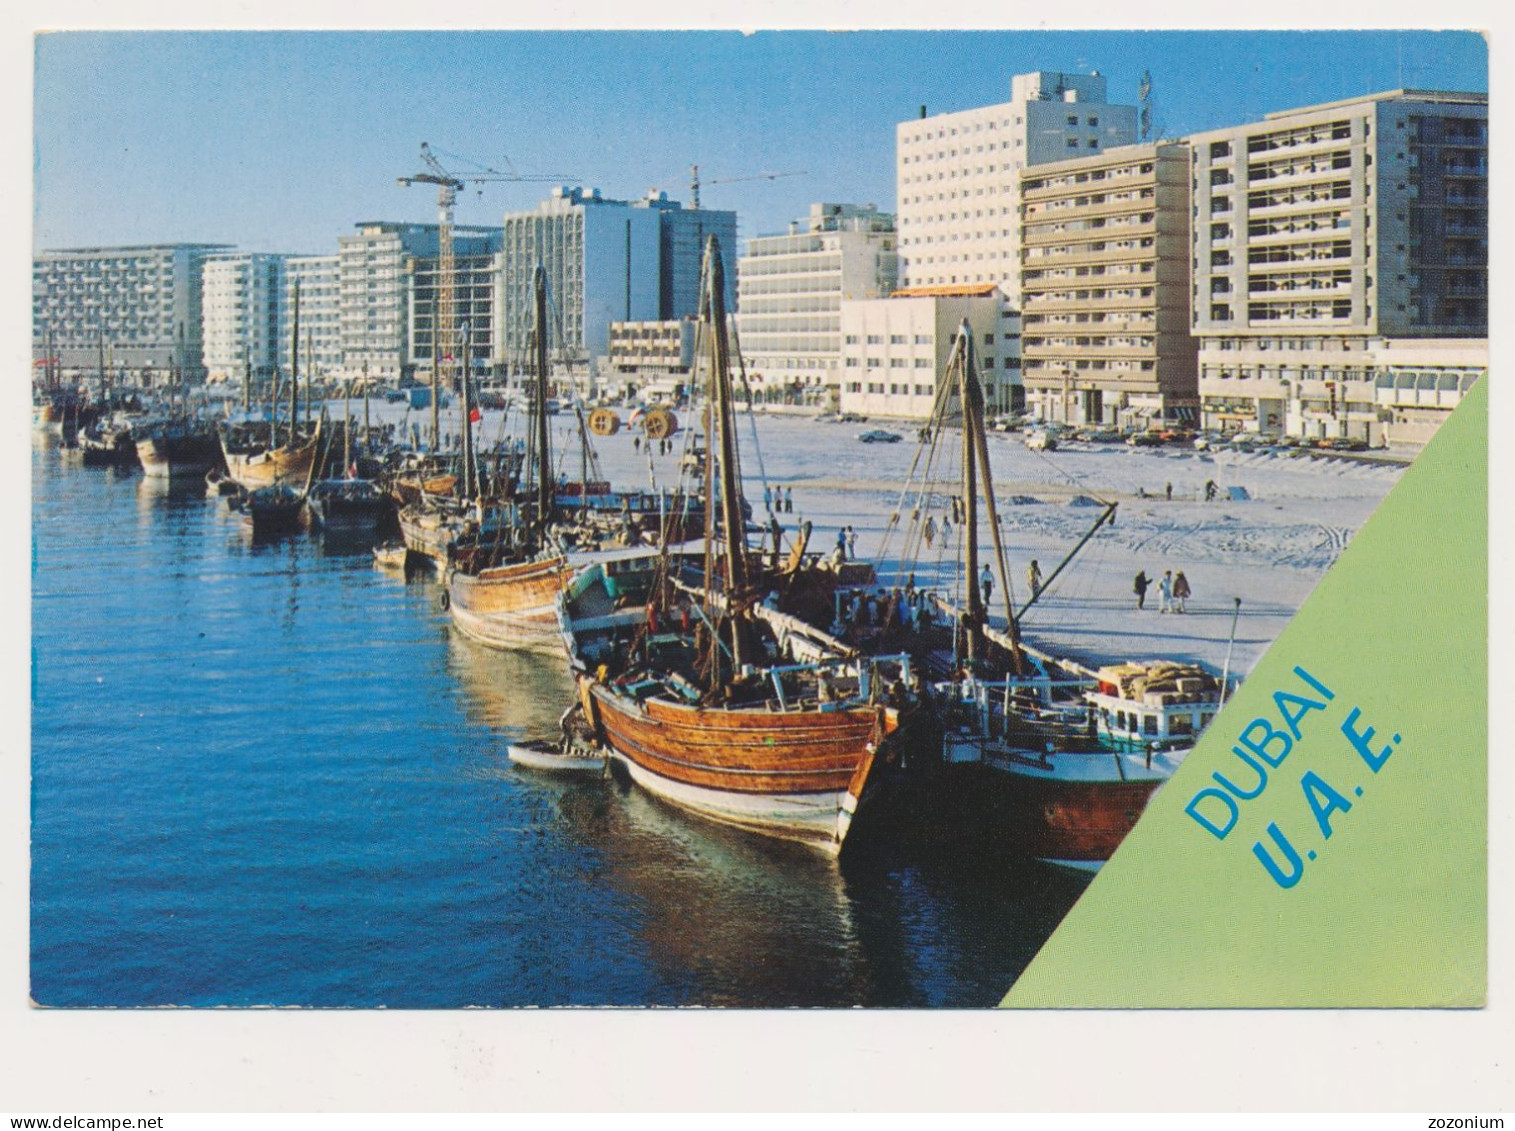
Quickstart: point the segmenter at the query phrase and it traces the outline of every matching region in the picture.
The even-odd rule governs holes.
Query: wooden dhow
[[[984,400],[975,362],[972,335],[963,325],[927,436],[937,437],[947,416],[949,390],[956,392],[963,424],[961,495],[963,603],[930,596],[926,632],[919,632],[918,662],[953,674],[934,685],[943,736],[942,755],[947,766],[984,768],[978,785],[1002,823],[990,835],[1015,854],[1088,871],[1097,870],[1119,846],[1157,790],[1172,774],[1220,705],[1220,683],[1197,666],[1162,662],[1120,665],[1096,671],[1028,646],[1021,638],[1020,622],[1079,551],[1116,512],[1110,502],[1064,560],[1016,607],[1000,533],[984,426]],[[980,493],[992,539],[995,569],[979,574],[978,541]],[[1005,611],[1003,628],[990,623],[988,578],[997,576]],[[940,663],[944,645],[951,665]]]
[[[774,608],[763,567],[748,552],[739,481],[719,244],[712,236],[706,250],[700,322],[710,351],[706,427],[713,454],[707,469],[705,562],[696,585],[668,575],[644,604],[624,605],[608,589],[605,567],[594,565],[578,576],[559,600],[560,618],[586,717],[596,738],[637,784],[661,798],[705,818],[839,853],[885,744],[908,712],[912,679],[908,658],[861,658],[822,632]]]
[[[479,533],[463,544],[454,543],[446,575],[447,603],[454,624],[467,636],[498,649],[557,650],[556,599],[572,573],[567,557],[552,529],[556,514],[547,410],[548,374],[546,283],[545,269],[539,264],[534,272],[536,369],[530,452],[534,458],[534,489],[497,505],[498,523],[486,534],[481,510],[478,520]],[[465,364],[461,388],[463,403],[463,465],[465,498],[478,499],[481,494],[474,454],[469,374]],[[468,357],[466,325],[463,334],[463,357]]]
[[[289,415],[284,443],[279,443],[278,396],[276,388],[270,400],[270,417],[265,428],[256,422],[240,428],[228,426],[221,429],[220,440],[228,476],[246,491],[282,485],[297,486],[303,491],[316,476],[321,452],[321,418],[316,419],[313,427],[300,428],[299,363],[299,281],[294,286]],[[307,416],[310,399],[307,392]]]

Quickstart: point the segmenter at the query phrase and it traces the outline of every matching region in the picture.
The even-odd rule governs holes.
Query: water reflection
[[[449,626],[447,630],[447,672],[461,690],[467,715],[472,722],[510,739],[552,737],[559,732],[558,720],[565,709],[574,702],[574,685],[564,660],[554,655],[494,650],[470,640]]]
[[[515,769],[504,750],[510,740],[553,734],[575,691],[560,657],[488,650],[452,630],[433,575],[376,569],[363,550],[304,533],[263,544],[244,539],[238,517],[194,484],[121,480],[60,464],[55,450],[39,444],[35,457],[33,988],[51,1004],[577,1005],[846,1006],[993,1005],[1082,889],[1082,880],[1033,866],[992,863],[977,844],[935,849],[888,836],[842,861],[704,821],[613,780],[562,780]],[[100,530],[124,530],[102,554]]]

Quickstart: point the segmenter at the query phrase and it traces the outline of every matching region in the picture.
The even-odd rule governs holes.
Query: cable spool
[[[589,430],[596,436],[607,437],[615,435],[620,429],[622,422],[617,413],[607,408],[599,408],[594,410],[589,414],[588,421]]]
[[[648,412],[643,419],[643,426],[648,439],[656,441],[667,439],[675,435],[678,430],[678,422],[674,413],[669,410],[661,408],[657,408]]]

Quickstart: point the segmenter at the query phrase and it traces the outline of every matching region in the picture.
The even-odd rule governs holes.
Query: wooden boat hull
[[[213,436],[205,435],[165,438],[148,435],[137,438],[135,450],[146,476],[155,479],[174,479],[204,476],[220,463],[219,446]]]
[[[453,570],[447,581],[449,610],[454,624],[467,636],[487,646],[504,650],[535,650],[555,652],[561,647],[557,615],[557,599],[573,574],[565,557],[560,557],[488,569],[476,574]]]
[[[399,512],[399,525],[402,539],[407,549],[440,567],[447,564],[453,544],[464,527],[463,520],[449,515],[407,507]]]
[[[802,710],[788,712],[696,707],[653,698],[640,705],[597,681],[581,676],[581,691],[600,740],[637,783],[651,793],[700,816],[777,838],[798,841],[835,855],[842,847],[879,742],[898,725],[894,712],[868,707],[832,711]]]
[[[1011,838],[1019,850],[1039,860],[1085,871],[1095,871],[1112,856],[1143,813],[1149,801],[1166,779],[1160,776],[1133,780],[1096,780],[1053,776],[1031,768],[998,766],[1009,773],[1007,816]],[[1110,760],[1111,755],[1061,755],[1057,756]]]
[[[299,444],[256,453],[243,453],[225,452],[225,461],[229,477],[248,490],[285,483],[303,489],[312,476],[319,448],[319,437],[317,436]]]

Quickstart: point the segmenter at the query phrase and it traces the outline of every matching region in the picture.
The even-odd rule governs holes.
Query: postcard
[[[36,1013],[108,1010],[486,1011],[528,1027],[525,1009],[979,1011],[963,1024],[1023,1024],[1027,1011],[1484,1007],[1488,997],[1489,48],[1478,31],[555,31],[58,30],[35,35],[31,276],[29,997]]]

